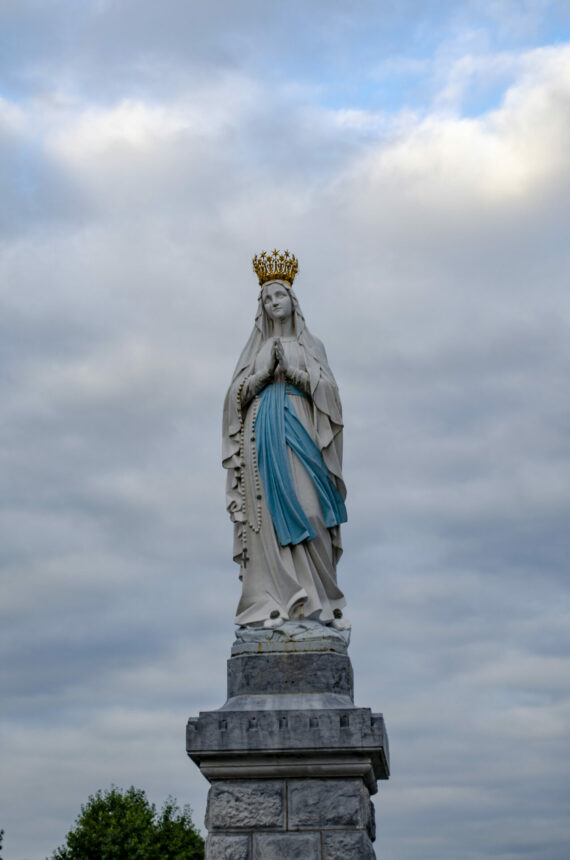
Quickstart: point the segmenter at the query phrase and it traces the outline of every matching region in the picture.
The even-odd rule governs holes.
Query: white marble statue
[[[309,332],[291,284],[298,268],[294,255],[276,252],[253,258],[261,288],[253,330],[239,358],[224,405],[223,428],[223,465],[227,470],[227,507],[234,525],[234,559],[240,566],[242,592],[235,620],[241,627],[279,627],[305,618],[342,629],[349,626],[341,613],[346,601],[336,582],[336,565],[341,553],[340,524],[346,521],[345,489],[342,477],[342,414],[338,391],[322,343]]]

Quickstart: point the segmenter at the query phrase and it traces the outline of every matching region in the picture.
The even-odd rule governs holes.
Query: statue
[[[336,582],[336,565],[342,551],[339,525],[346,521],[345,488],[342,477],[342,414],[338,390],[322,343],[309,332],[292,285],[299,266],[294,254],[275,251],[271,255],[263,252],[252,261],[261,287],[253,330],[238,360],[224,404],[223,427],[223,465],[227,470],[227,507],[234,526],[234,561],[240,565],[242,592],[234,622],[242,628],[275,628],[302,620],[343,630],[350,626],[341,613],[346,601]]]
[[[221,707],[188,719],[185,750],[210,783],[206,817],[206,858],[236,857],[374,858],[374,811],[369,797],[377,791],[377,780],[389,778],[388,740],[382,715],[354,704],[352,664],[348,655],[350,625],[341,613],[346,601],[336,582],[336,565],[341,554],[340,525],[346,521],[345,490],[342,475],[342,416],[337,387],[322,343],[309,332],[292,286],[298,265],[293,255],[276,251],[254,257],[253,264],[261,286],[253,330],[238,360],[224,404],[223,431],[223,464],[227,471],[227,506],[234,525],[234,560],[239,564],[242,592],[237,609],[235,637],[227,664],[227,699]]]

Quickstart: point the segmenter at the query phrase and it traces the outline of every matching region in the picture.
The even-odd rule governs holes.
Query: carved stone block
[[[370,839],[365,831],[328,831],[323,834],[323,847],[322,860],[375,860],[375,854]]]
[[[253,860],[321,860],[320,839],[320,833],[259,833],[253,835]],[[343,860],[348,860],[349,854]],[[358,855],[354,855],[355,860]]]
[[[361,779],[327,780],[306,779],[290,781],[288,787],[288,828],[292,830],[352,827],[357,828],[365,827],[368,816],[368,791],[364,797],[365,790]]]
[[[205,860],[251,860],[250,843],[250,835],[238,835],[210,834],[206,840],[205,853]]]
[[[244,782],[238,781],[215,782],[209,791],[206,818],[206,825],[209,831],[248,829],[285,829],[285,794],[283,782],[267,780],[255,781],[249,780]]]
[[[243,655],[232,657],[228,662],[228,699],[238,695],[267,694],[330,693],[348,696],[352,701],[353,691],[353,676],[352,667],[348,656],[335,653],[275,653],[268,654]]]

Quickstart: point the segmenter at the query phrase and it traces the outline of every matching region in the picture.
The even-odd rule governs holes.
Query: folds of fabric
[[[285,383],[278,382],[268,386],[261,392],[255,425],[258,465],[267,503],[279,542],[283,546],[300,544],[303,540],[314,540],[315,533],[296,494],[289,463],[287,446],[293,451],[309,475],[317,493],[326,527],[331,528],[345,522],[347,518],[345,506],[340,494],[318,448],[296,414],[289,401],[289,395],[306,396],[303,392]]]

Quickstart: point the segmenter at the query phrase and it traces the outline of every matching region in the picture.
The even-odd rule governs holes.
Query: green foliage
[[[124,792],[114,786],[104,793],[100,790],[83,805],[74,827],[67,835],[65,845],[59,847],[53,854],[51,860],[201,860],[204,856],[204,842],[196,831],[192,822],[190,808],[186,806],[181,810],[174,798],[168,798],[159,814],[147,798],[144,791],[132,787]]]
[[[2,829],[0,829],[0,850],[2,850],[3,838],[4,834],[4,830]],[[1,860],[2,860],[1,856],[0,859]]]

